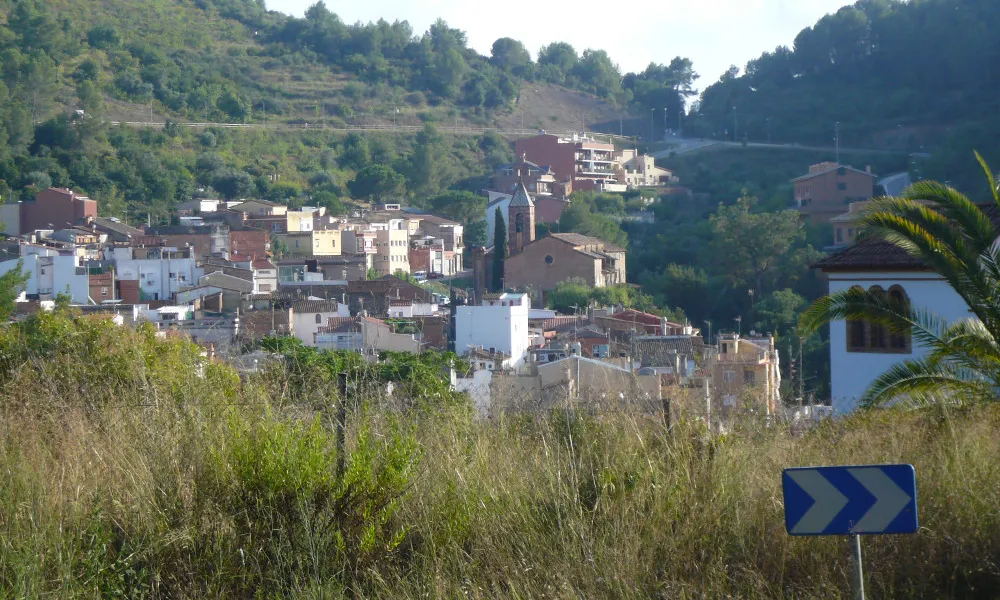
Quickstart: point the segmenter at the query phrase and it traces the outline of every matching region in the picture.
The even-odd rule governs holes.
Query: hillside
[[[702,93],[687,131],[709,138],[830,145],[838,130],[842,145],[865,148],[884,148],[935,153],[937,167],[932,174],[978,191],[973,148],[977,148],[995,164],[1000,161],[1000,151],[993,140],[1000,131],[996,91],[1000,76],[1000,44],[993,33],[1000,24],[1000,14],[991,0],[929,0],[906,2],[895,0],[865,0],[843,8],[800,32],[791,47],[781,46],[748,63],[743,71],[735,67]]]

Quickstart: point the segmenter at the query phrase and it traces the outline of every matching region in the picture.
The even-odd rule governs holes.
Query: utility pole
[[[766,120],[767,134],[768,143],[770,144],[772,141],[771,131],[770,124],[770,118],[768,117],[764,120]]]
[[[667,125],[668,111],[668,110],[665,106],[663,110],[664,122],[664,138],[666,138]]]
[[[738,116],[737,109],[734,105],[733,109],[734,121],[734,133],[733,138],[734,142],[738,142]]]
[[[802,356],[803,338],[799,336],[799,350],[798,365],[799,387],[800,407],[804,400],[804,381],[802,360]]]
[[[654,125],[655,112],[655,108],[651,110],[651,119],[650,138],[650,142],[654,141],[655,137],[655,123]]]
[[[678,113],[678,137],[683,137],[683,127],[682,118],[684,114],[684,102],[682,99],[681,102]]]

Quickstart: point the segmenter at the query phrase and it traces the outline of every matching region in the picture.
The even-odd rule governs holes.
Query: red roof
[[[267,269],[272,270],[276,269],[276,266],[268,260],[259,258],[252,261],[252,265],[254,269]]]

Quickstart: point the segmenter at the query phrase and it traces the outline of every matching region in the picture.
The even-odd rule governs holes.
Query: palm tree
[[[803,315],[800,324],[804,334],[810,334],[829,322],[839,320],[865,320],[899,335],[911,332],[913,340],[926,348],[926,356],[897,364],[875,380],[860,400],[861,406],[876,406],[903,397],[918,403],[933,401],[994,400],[1000,398],[1000,251],[997,243],[1000,230],[984,210],[958,191],[944,184],[929,181],[916,183],[900,197],[876,199],[858,223],[866,235],[880,238],[895,244],[930,267],[946,280],[969,307],[973,317],[951,323],[927,311],[916,310],[897,299],[857,289],[832,294],[815,301]],[[1000,195],[995,178],[978,152],[977,158],[986,174],[992,193],[992,205],[987,210],[1000,211]]]

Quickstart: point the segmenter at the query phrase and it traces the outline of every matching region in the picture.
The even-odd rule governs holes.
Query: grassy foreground
[[[1000,588],[1000,437],[1000,410],[982,407],[957,413],[884,411],[830,424],[796,438],[780,428],[752,428],[708,443],[695,424],[678,423],[668,435],[660,419],[611,408],[599,417],[566,410],[475,420],[465,405],[435,395],[391,400],[369,391],[351,398],[343,475],[337,475],[336,393],[323,378],[308,379],[278,368],[242,381],[226,366],[202,364],[195,349],[180,341],[159,342],[149,330],[134,332],[98,321],[50,315],[0,332],[0,597],[249,598],[501,597],[846,598],[850,562],[846,538],[792,539],[784,533],[779,474],[787,466],[905,461],[916,465],[922,529],[918,535],[864,539],[869,592],[876,598],[994,598]]]

